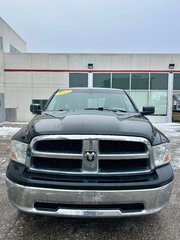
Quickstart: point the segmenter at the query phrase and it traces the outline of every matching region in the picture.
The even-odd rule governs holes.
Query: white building
[[[26,42],[9,26],[0,16],[0,122],[3,122],[5,119],[5,97],[4,93],[5,89],[5,82],[3,72],[3,53],[5,52],[18,53],[22,52],[26,52]]]
[[[70,87],[108,87],[125,89],[132,97],[141,111],[142,106],[151,105],[155,106],[156,110],[155,115],[149,118],[154,122],[170,122],[172,118],[172,101],[173,91],[180,94],[180,54],[60,54],[8,53],[2,52],[0,55],[0,92],[5,94],[5,104],[6,120],[19,121],[29,121],[32,116],[29,110],[29,105],[33,102],[39,102],[43,105],[44,103],[56,89]]]
[[[11,53],[18,52],[26,52],[26,42],[10,27],[0,16],[0,52],[13,52]]]

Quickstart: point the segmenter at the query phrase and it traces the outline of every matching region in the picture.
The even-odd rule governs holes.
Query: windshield
[[[54,96],[50,102],[45,110],[45,111],[49,111],[78,110],[112,110],[126,112],[137,112],[135,108],[130,100],[124,92],[109,91],[87,90],[59,90]]]

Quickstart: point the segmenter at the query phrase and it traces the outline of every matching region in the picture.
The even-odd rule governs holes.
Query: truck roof
[[[101,88],[91,87],[93,88],[85,87],[74,87],[70,88],[60,88],[57,90],[88,90],[93,91],[93,90],[108,91],[115,91],[124,92],[124,90],[122,89],[108,88]]]

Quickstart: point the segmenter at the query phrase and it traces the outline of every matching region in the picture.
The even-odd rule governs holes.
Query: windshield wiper
[[[86,108],[83,110],[96,110],[103,111],[105,109],[103,107],[99,107],[97,108]]]
[[[99,107],[97,108],[86,108],[83,110],[92,110],[105,111],[121,112],[128,112],[124,109],[118,108],[109,108],[103,107]]]
[[[69,111],[69,109],[58,109],[58,111]]]
[[[105,108],[105,110],[107,110],[117,112],[127,112],[127,110],[120,108]]]

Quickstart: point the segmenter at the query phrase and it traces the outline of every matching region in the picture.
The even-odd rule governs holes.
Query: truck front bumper
[[[45,188],[25,186],[13,182],[7,178],[6,180],[8,196],[13,205],[19,209],[25,212],[33,213],[56,216],[75,217],[117,217],[134,216],[151,214],[161,210],[169,200],[172,188],[172,182],[157,188],[130,190],[82,190]]]

